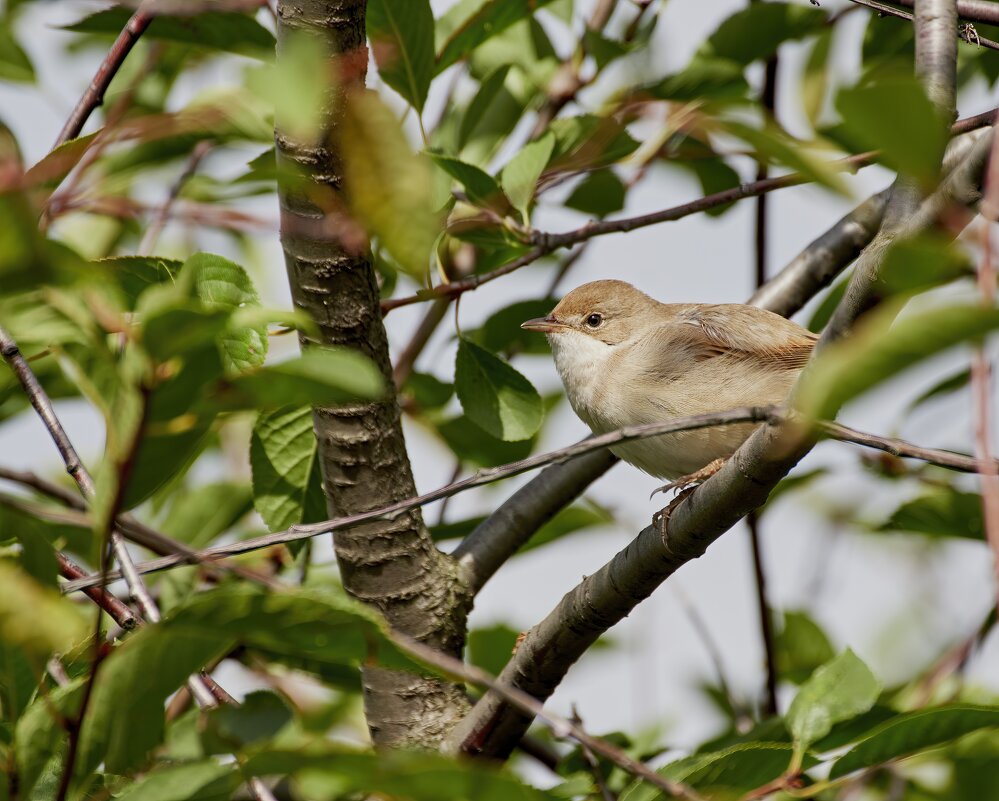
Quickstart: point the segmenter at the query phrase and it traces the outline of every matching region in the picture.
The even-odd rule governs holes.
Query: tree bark
[[[387,396],[382,402],[316,409],[313,417],[330,517],[362,512],[417,494],[402,432],[376,278],[368,254],[356,252],[337,239],[332,215],[345,204],[342,194],[342,159],[337,147],[338,113],[350,92],[362,89],[367,59],[364,0],[283,0],[278,3],[278,51],[294,46],[297,35],[322,44],[332,75],[322,111],[323,131],[315,142],[298,141],[283,132],[280,118],[276,123],[276,149],[280,176],[294,171],[297,180],[280,179],[282,245],[294,304],[316,321],[320,343],[357,349],[369,357],[386,377]],[[453,656],[461,656],[470,595],[458,579],[455,561],[435,549],[418,509],[390,521],[374,521],[336,534],[334,544],[344,587],[351,595],[381,611],[393,628]],[[469,708],[461,685],[368,666],[363,673],[366,716],[373,739],[377,745],[434,746]]]

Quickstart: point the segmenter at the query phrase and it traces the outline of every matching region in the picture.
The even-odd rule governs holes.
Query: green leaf
[[[882,309],[871,312],[860,321],[850,338],[833,344],[821,352],[803,378],[797,403],[800,410],[816,419],[832,419],[844,404],[896,374],[930,356],[962,342],[979,339],[999,326],[999,309],[970,305],[941,306],[905,314],[892,324],[897,310],[897,304],[887,304]]]
[[[605,217],[624,208],[626,191],[624,184],[610,168],[589,172],[575,187],[565,203],[566,206],[599,218]]]
[[[164,534],[198,548],[206,546],[233,526],[253,508],[252,495],[248,484],[229,482],[199,484],[195,488],[176,491],[171,494],[171,505],[160,527]]]
[[[374,236],[404,271],[414,276],[423,277],[429,268],[431,253],[439,231],[439,221],[435,211],[431,166],[423,156],[413,153],[394,114],[372,92],[358,92],[345,106],[340,133],[340,142],[344,155],[344,178],[353,214],[370,235]]]
[[[445,405],[450,399],[454,393],[454,385],[443,381],[428,373],[412,372],[408,378],[402,390],[420,410],[436,409]]]
[[[551,354],[550,348],[545,337],[540,337],[521,328],[520,324],[529,319],[546,316],[558,303],[558,298],[542,298],[516,302],[493,313],[480,328],[466,333],[469,339],[486,349],[495,353],[506,351],[543,355]]]
[[[802,73],[800,90],[804,111],[813,129],[817,128],[818,123],[826,104],[830,75],[830,55],[835,27],[830,27],[817,36],[809,50],[804,69]]]
[[[837,96],[836,107],[843,119],[842,130],[863,149],[880,150],[879,161],[899,172],[913,177],[925,185],[934,183],[939,173],[943,152],[949,137],[948,124],[933,106],[919,81],[914,78],[897,77],[842,90]]]
[[[533,438],[510,442],[504,441],[488,434],[465,415],[438,423],[437,430],[447,445],[459,460],[485,467],[491,467],[526,458],[532,451],[535,443]]]
[[[239,13],[204,10],[193,16],[180,17],[164,15],[156,16],[143,34],[143,38],[170,41],[261,58],[268,58],[273,55],[275,43],[274,36],[251,16]],[[132,13],[127,8],[118,7],[95,12],[63,28],[80,33],[99,33],[117,35],[126,25]]]
[[[36,75],[33,66],[29,58],[16,39],[9,23],[0,23],[0,80],[23,83],[34,83]]]
[[[217,255],[206,253],[196,253],[186,260],[182,268],[179,280],[183,282],[190,281],[194,294],[206,310],[232,313],[240,309],[259,306],[259,297],[247,272],[237,264]],[[226,374],[235,375],[263,365],[267,354],[268,342],[266,326],[245,326],[231,325],[219,336],[219,345]]]
[[[322,134],[322,115],[330,80],[322,80],[318,77],[328,75],[329,63],[326,52],[317,38],[291,29],[282,41],[281,56],[272,63],[247,73],[245,87],[255,95],[273,106],[275,127],[283,133],[302,142],[317,142]],[[275,168],[284,178],[285,168],[283,162],[275,162]],[[292,182],[296,178],[292,172]]]
[[[833,647],[825,633],[806,612],[789,610],[783,612],[783,626],[776,639],[776,649],[778,672],[781,678],[799,684],[804,681],[817,669],[834,658],[835,654]]]
[[[313,801],[333,801],[354,795],[387,797],[418,801],[553,801],[555,796],[526,785],[512,773],[482,762],[457,759],[426,751],[387,750],[379,753],[365,752],[332,744],[318,745],[310,750],[269,750],[250,755],[241,768],[247,775],[266,776],[293,776],[302,796]]]
[[[543,416],[542,400],[531,383],[512,367],[495,355],[462,337],[459,342],[455,374],[456,391],[464,412],[474,423],[493,436],[506,441],[526,440],[540,428]]]
[[[0,560],[0,611],[0,640],[7,644],[19,647],[42,664],[52,652],[66,652],[88,635],[89,627],[72,603],[53,590],[43,586],[7,560]]]
[[[210,753],[232,753],[242,749],[247,745],[272,738],[292,720],[293,715],[286,703],[273,691],[255,691],[247,694],[239,706],[223,705],[208,712],[202,737]]]
[[[221,385],[210,399],[210,403],[223,410],[254,409],[275,409],[285,406],[300,406],[306,404],[321,406],[332,406],[358,400],[376,400],[383,396],[385,387],[382,375],[370,360],[358,352],[345,348],[313,346],[299,357],[238,376]]]
[[[123,290],[128,309],[134,309],[140,295],[146,288],[171,282],[180,271],[182,263],[174,260],[151,256],[118,256],[98,260],[93,263],[94,267],[102,271],[112,280],[117,282]]]
[[[749,87],[743,75],[744,69],[743,65],[727,60],[698,57],[694,59],[689,65],[679,72],[668,75],[656,83],[644,86],[642,90],[657,99],[684,102],[700,101],[706,99],[720,100],[737,98],[745,95]]]
[[[880,685],[868,667],[848,648],[840,655],[816,670],[814,674],[800,688],[785,717],[788,728],[794,738],[798,752],[802,752],[812,743],[828,734],[834,724],[847,720],[869,710],[874,704],[880,692]]]
[[[431,154],[431,158],[438,166],[463,185],[469,200],[475,205],[495,210],[503,215],[510,207],[510,201],[494,178],[480,168],[452,157]]]
[[[955,537],[981,540],[985,538],[981,495],[975,493],[961,492],[949,487],[932,488],[922,495],[899,506],[876,530],[910,532],[936,537]]]
[[[764,785],[781,775],[787,767],[793,751],[789,744],[776,742],[753,742],[734,745],[719,751],[699,753],[673,762],[656,771],[668,779],[689,785],[700,791],[709,790],[720,791],[719,798],[727,798],[734,791],[740,794]],[[657,788],[644,782],[635,782],[621,797],[621,801],[660,801],[669,797]]]
[[[199,761],[190,763],[168,764],[159,766],[133,783],[127,785],[122,793],[115,796],[116,801],[227,801],[243,781],[237,766],[233,764],[220,764],[215,761]],[[233,709],[227,706],[221,709]]]
[[[326,519],[326,504],[321,482],[312,412],[309,406],[278,409],[260,414],[254,426],[250,448],[250,460],[253,477],[253,498],[255,507],[271,531],[283,530],[294,524],[316,522]]]
[[[67,685],[49,690],[35,699],[17,722],[15,732],[15,754],[17,763],[19,790],[22,798],[35,798],[30,794],[51,758],[56,755],[61,757],[66,737],[63,719],[71,719],[78,714],[79,705],[83,695],[85,679],[81,678],[72,681]]]
[[[705,196],[736,187],[742,182],[738,173],[721,158],[696,158],[688,161],[681,159],[672,162],[689,169],[695,174],[701,186],[702,192]],[[707,209],[705,213],[710,216],[720,216],[734,205],[730,203]]]
[[[698,50],[696,58],[711,58],[726,59],[745,65],[772,56],[780,45],[787,41],[802,38],[821,29],[826,24],[827,14],[823,10],[807,5],[777,2],[755,2],[726,19]]]
[[[843,756],[833,764],[829,778],[834,779],[864,768],[883,764],[889,761],[953,741],[959,737],[982,728],[999,726],[999,708],[964,705],[949,706],[901,714],[879,726]]]
[[[607,38],[597,31],[587,26],[583,34],[583,41],[586,51],[594,58],[598,71],[602,70],[611,62],[628,54],[631,49],[628,43],[621,42]]]
[[[914,410],[930,401],[949,394],[960,391],[967,387],[970,381],[970,368],[966,368],[943,379],[922,393],[909,404],[909,411]]]
[[[974,276],[975,271],[966,252],[959,249],[941,235],[928,233],[892,242],[884,255],[879,278],[884,285],[894,292],[917,292],[948,283],[962,277]]]
[[[497,96],[504,91],[504,85],[511,68],[510,64],[504,64],[497,68],[481,81],[479,88],[462,115],[457,134],[457,148],[463,148],[471,139],[475,133],[487,120],[487,116],[496,109],[498,105],[503,105],[502,101],[497,102]],[[506,92],[507,101],[514,99]]]
[[[366,15],[367,32],[381,78],[421,114],[435,69],[434,36],[434,18],[429,0],[368,0]]]
[[[609,165],[627,157],[639,147],[639,143],[631,137],[623,125],[614,119],[587,114],[554,120],[548,128],[555,137],[556,143],[550,166],[552,170],[572,172],[592,169]]]
[[[504,167],[500,176],[502,186],[513,205],[520,212],[524,222],[528,223],[530,219],[530,208],[538,181],[554,150],[555,140],[553,135],[549,133],[525,145],[519,151]]]
[[[479,6],[473,14],[460,22],[446,40],[438,48],[436,71],[439,73],[455,62],[470,55],[472,51],[492,37],[501,33],[515,23],[530,16],[533,12],[549,4],[553,0],[488,0],[484,3],[475,3]]]

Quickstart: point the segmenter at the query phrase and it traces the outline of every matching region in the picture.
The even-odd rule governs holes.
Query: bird
[[[742,304],[661,303],[623,280],[598,280],[582,285],[566,294],[546,317],[527,320],[520,327],[547,335],[556,368],[573,411],[597,435],[627,426],[657,423],[673,418],[730,410],[738,407],[782,404],[816,344],[817,335],[773,312]],[[625,461],[655,477],[671,480],[659,490],[681,489],[709,478],[747,438],[758,424],[742,423],[668,434],[615,444],[609,449]]]

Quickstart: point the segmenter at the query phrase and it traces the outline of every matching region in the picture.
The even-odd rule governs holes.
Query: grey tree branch
[[[957,0],[957,14],[962,19],[977,22],[999,25],[999,6],[992,0]],[[898,5],[913,8],[916,0],[893,0]]]
[[[914,15],[876,0],[849,0],[857,5],[871,9],[881,15],[893,16],[910,22],[914,19]],[[977,32],[963,28],[957,31],[956,37],[968,43],[994,50],[999,50],[999,42],[978,36]],[[894,0],[900,5],[905,5],[911,8],[915,5],[915,0]],[[991,6],[992,3],[982,2],[975,5],[986,6]],[[973,18],[961,13],[960,16],[970,19]],[[957,6],[960,10],[962,4]],[[996,14],[993,9],[992,14]],[[988,20],[978,20],[987,22]]]
[[[549,464],[573,461],[618,442],[716,425],[782,419],[777,410],[764,407],[740,409],[715,414],[681,418],[650,425],[630,427],[587,439],[561,449],[479,472],[470,477],[427,493],[374,510],[314,524],[296,526],[286,530],[226,545],[214,546],[194,553],[198,559],[207,562],[226,556],[236,555],[343,530],[377,519],[391,519],[413,508]],[[901,440],[877,436],[836,424],[819,422],[817,428],[831,438],[881,450],[897,456],[918,459],[927,463],[967,472],[978,472],[979,466],[975,458],[948,451],[921,447]],[[174,555],[139,563],[136,567],[140,573],[156,572],[185,564],[185,557]],[[97,575],[65,583],[62,588],[67,594],[100,583]],[[584,488],[567,480],[564,485],[550,481],[554,488],[563,493],[579,492]],[[546,484],[541,483],[530,492],[532,496],[540,495]],[[120,573],[111,572],[108,579],[120,578]],[[466,548],[464,562],[468,561],[470,549]],[[549,513],[553,514],[561,506],[555,506]],[[542,514],[531,510],[532,515]]]

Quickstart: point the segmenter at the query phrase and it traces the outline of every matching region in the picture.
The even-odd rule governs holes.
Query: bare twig
[[[142,3],[130,18],[101,63],[94,77],[63,127],[53,147],[57,147],[65,142],[78,136],[93,110],[103,103],[105,92],[130,51],[152,21],[153,15],[148,3]]]
[[[85,590],[85,594],[110,616],[123,629],[130,630],[136,627],[139,621],[132,611],[122,602],[111,593],[100,587],[90,587]],[[63,577],[70,580],[83,578],[88,575],[83,569],[69,558],[60,552],[56,552],[56,556],[60,573]]]
[[[298,525],[282,531],[226,545],[214,546],[194,553],[198,559],[207,562],[223,557],[250,552],[278,544],[293,542],[352,527],[371,520],[392,519],[411,509],[549,464],[567,468],[575,460],[621,442],[707,427],[748,422],[779,422],[786,418],[774,407],[749,407],[718,413],[679,418],[660,423],[628,427],[583,440],[567,447],[493,468],[484,469],[467,478],[420,495],[369,511],[313,524]],[[819,422],[816,428],[829,438],[859,444],[936,465],[966,472],[977,472],[978,464],[975,458],[942,450],[919,447],[901,440],[864,433],[835,423]],[[469,535],[456,552],[470,581],[479,587],[485,580],[468,563],[468,555],[474,551],[481,561],[484,574],[489,565],[500,566],[501,557],[480,554],[480,549],[471,547]],[[171,555],[137,564],[139,573],[155,572],[185,564],[185,556]],[[62,589],[66,594],[98,584],[100,578],[94,576],[64,584]],[[558,491],[579,493],[585,485],[567,481]],[[603,472],[610,466],[594,460],[586,469]],[[502,545],[497,548],[505,552],[512,546]],[[532,494],[541,491],[542,486],[531,489]],[[119,578],[119,574],[111,572],[109,578]],[[556,506],[548,515],[554,514],[560,506]]]
[[[591,221],[579,228],[561,233],[531,231],[527,233],[533,247],[515,260],[493,271],[438,285],[409,296],[385,299],[380,303],[383,315],[397,308],[442,297],[455,297],[513,272],[559,249],[577,244],[599,236],[626,232],[665,222],[672,222],[703,211],[750,197],[757,197],[768,192],[809,182],[809,178],[799,173],[790,174],[744,184],[660,211],[634,217],[613,220]],[[952,128],[952,133],[966,133],[977,128],[991,125],[996,117],[994,110],[956,123]],[[873,151],[834,161],[830,166],[844,170],[854,170],[871,163],[878,154]]]
[[[992,456],[992,409],[991,368],[984,344],[979,344],[973,358],[971,375],[975,421],[975,448],[980,476],[985,534],[993,553],[997,590],[997,608],[999,608],[999,470]],[[981,228],[981,257],[978,270],[978,283],[983,305],[989,308],[994,307],[997,278],[993,252],[992,227],[999,217],[999,137],[996,137],[990,157],[985,184],[985,194],[980,210],[984,219]]]
[[[990,24],[999,25],[999,8],[993,0],[957,0],[957,13],[960,18],[974,22],[981,22]],[[898,5],[913,8],[915,0],[892,0]]]
[[[857,5],[866,7],[876,12],[880,15],[892,16],[909,21],[914,20],[914,15],[889,5],[872,0],[849,0]],[[975,33],[962,28],[957,30],[956,36],[964,42],[999,51],[999,43],[984,37],[979,36]],[[914,0],[896,0],[899,4],[914,7]],[[958,3],[958,15],[970,19],[975,17],[961,13],[962,3]],[[973,4],[978,8],[992,6],[992,3],[981,2]],[[993,8],[989,15],[995,17],[996,13]],[[989,22],[988,18],[977,21]]]
[[[580,751],[589,769],[603,801],[617,801],[617,797],[608,786],[597,758],[590,747],[580,742]],[[583,722],[575,704],[573,704],[571,722],[582,728]]]
[[[629,774],[642,779],[672,796],[678,796],[696,801],[701,798],[692,788],[665,778],[640,761],[634,759],[607,741],[589,734],[573,721],[546,710],[542,703],[528,694],[503,682],[482,669],[440,652],[401,633],[391,632],[393,641],[420,661],[470,683],[486,688],[500,695],[520,710],[545,722],[558,738],[570,737],[597,754],[609,760]]]
[[[137,250],[138,255],[149,255],[152,251],[160,234],[170,215],[172,207],[186,183],[196,172],[201,162],[213,146],[212,141],[202,140],[194,147],[182,172],[171,187],[161,207],[157,210],[144,235]]]

